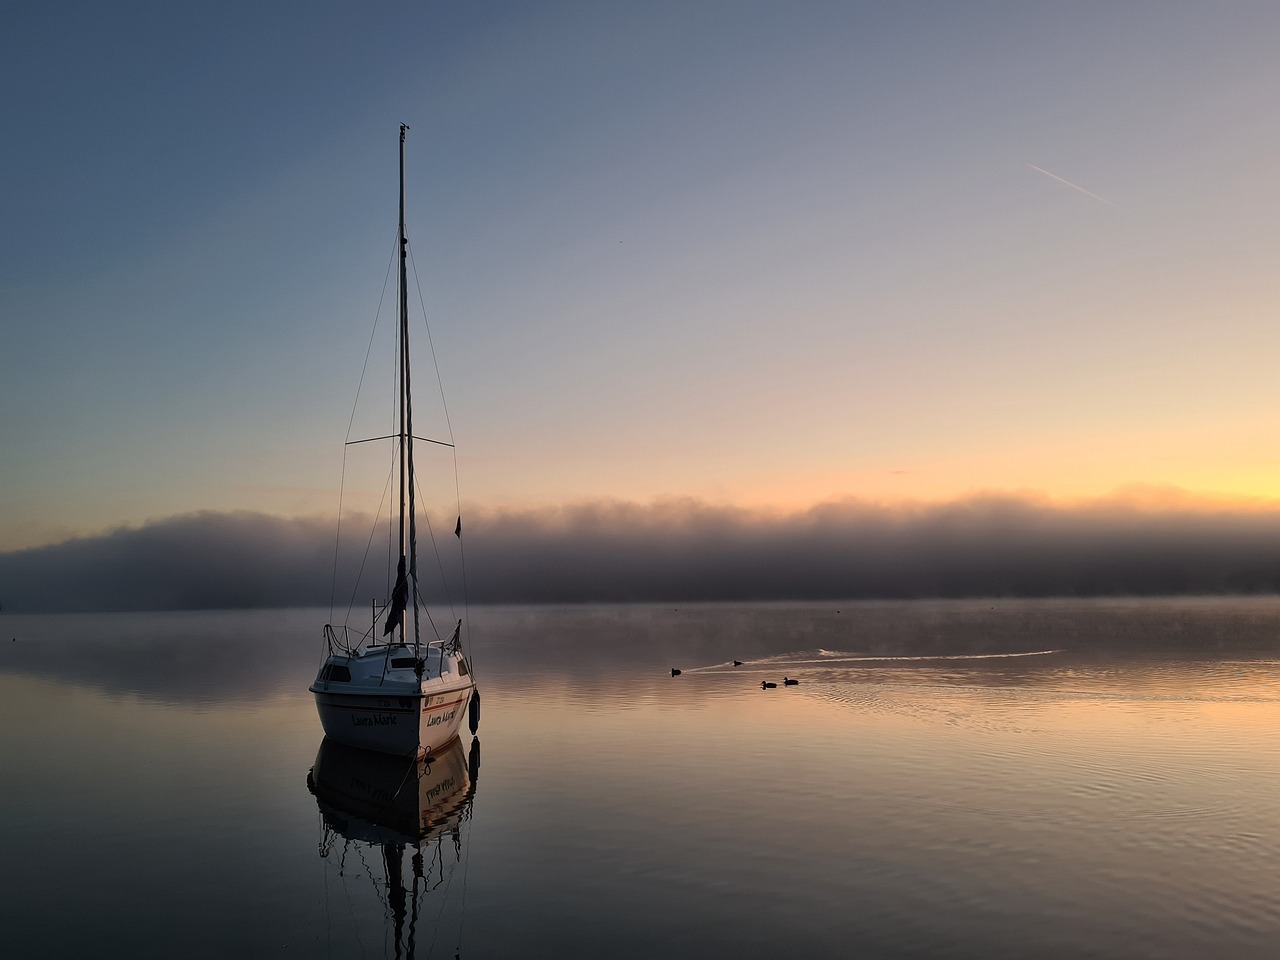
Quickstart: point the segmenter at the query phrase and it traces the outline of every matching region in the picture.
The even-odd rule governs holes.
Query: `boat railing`
[[[326,642],[328,655],[332,656],[336,653],[342,653],[350,656],[355,654],[350,642],[349,628],[345,625],[336,628],[331,624],[324,624],[324,638]]]
[[[351,657],[358,655],[360,648],[372,637],[372,631],[367,630],[357,636],[352,628],[346,624],[336,627],[331,624],[325,624],[324,633],[329,655],[338,653]]]
[[[389,651],[394,647],[411,646],[403,642],[389,642],[381,645],[374,639],[372,630],[363,632],[352,644],[353,630],[347,625],[335,626],[331,624],[324,624],[324,634],[329,656],[339,653],[351,657],[357,656],[360,650],[367,642],[370,652],[381,647]],[[460,634],[462,621],[458,620],[451,637],[431,640],[416,644],[423,652],[422,659],[426,660],[433,648],[438,649],[442,661],[444,656],[458,653],[461,649]]]
[[[461,620],[458,620],[454,631],[449,637],[423,641],[418,641],[417,644],[406,641],[392,641],[385,643],[380,643],[375,639],[369,640],[369,649],[372,650],[376,648],[409,647],[417,646],[424,651],[429,651],[433,648],[439,649],[442,654],[452,654],[461,649],[460,640]]]

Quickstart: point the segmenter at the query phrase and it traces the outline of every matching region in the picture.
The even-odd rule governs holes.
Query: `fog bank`
[[[1018,597],[1280,592],[1280,510],[1169,504],[1159,509],[1117,499],[1069,506],[1010,496],[984,496],[946,503],[887,506],[851,500],[825,504],[791,514],[768,514],[677,499],[646,505],[606,502],[585,503],[559,509],[473,513],[464,518],[468,597],[473,602],[571,602],[893,598],[995,596]],[[334,582],[334,533],[331,520],[290,519],[240,512],[191,514],[44,547],[0,554],[0,602],[10,611],[192,609],[328,605]],[[355,586],[362,541],[345,549],[336,581],[339,606],[365,588]],[[424,592],[437,562],[424,544]],[[457,597],[456,569],[444,562]]]

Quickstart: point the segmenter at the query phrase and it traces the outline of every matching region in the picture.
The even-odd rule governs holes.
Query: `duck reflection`
[[[324,739],[306,782],[316,800],[322,820],[321,858],[336,858],[339,877],[343,877],[349,851],[378,848],[383,865],[384,881],[375,883],[393,922],[395,957],[414,958],[418,915],[426,894],[444,888],[446,896],[453,868],[464,861],[462,827],[470,820],[479,767],[479,740],[473,738],[468,751],[457,737],[433,756],[420,760],[370,752]],[[409,852],[410,876],[406,885],[405,855]]]

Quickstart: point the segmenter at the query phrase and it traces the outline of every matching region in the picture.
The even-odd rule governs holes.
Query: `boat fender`
[[[473,688],[472,694],[468,709],[469,717],[469,730],[474,735],[478,728],[480,716],[480,696],[477,688]]]

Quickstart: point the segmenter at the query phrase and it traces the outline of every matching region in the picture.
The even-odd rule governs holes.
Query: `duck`
[[[769,689],[776,688],[777,684],[772,682],[762,681],[761,684],[762,689]]]
[[[736,659],[732,661],[733,666],[736,667],[742,665],[743,662]]]
[[[675,677],[680,675],[682,671],[680,669],[672,667],[671,670],[671,677]]]
[[[798,685],[799,681],[795,679],[784,677],[783,685]]]

